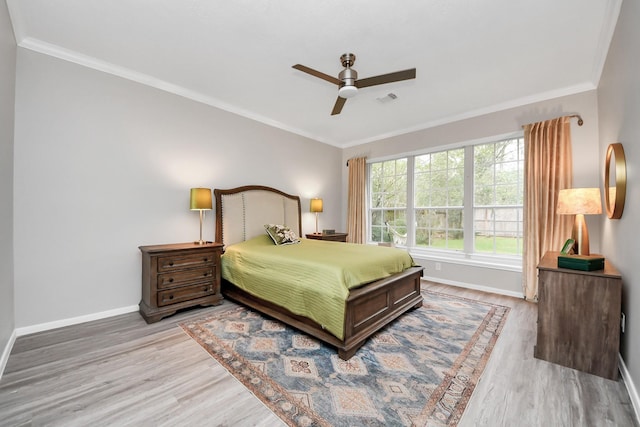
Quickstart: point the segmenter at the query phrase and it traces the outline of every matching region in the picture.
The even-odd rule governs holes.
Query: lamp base
[[[578,255],[590,255],[589,243],[589,239],[587,225],[583,214],[576,214],[576,215],[572,232],[572,238],[576,241],[575,248],[575,253]]]
[[[208,241],[204,241],[202,238],[203,233],[202,232],[203,222],[204,214],[203,210],[200,210],[200,231],[199,240],[194,242],[194,244],[199,245],[204,245],[213,242]]]

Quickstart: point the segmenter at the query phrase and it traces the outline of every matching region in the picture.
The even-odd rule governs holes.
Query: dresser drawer
[[[157,303],[158,306],[164,306],[194,299],[215,293],[213,280],[209,283],[204,283],[176,288],[168,290],[159,291],[157,295],[158,298]]]
[[[157,280],[157,289],[163,289],[187,285],[191,283],[200,283],[204,281],[211,281],[215,275],[215,266],[208,267],[197,269],[167,272],[167,273],[159,274]]]
[[[197,253],[185,255],[164,256],[158,258],[157,269],[159,273],[182,269],[189,268],[196,268],[199,266],[204,266],[213,264],[215,260],[215,252],[206,252],[204,253]]]

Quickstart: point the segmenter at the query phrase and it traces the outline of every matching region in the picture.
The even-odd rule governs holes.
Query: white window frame
[[[407,158],[407,204],[406,210],[407,228],[407,239],[406,248],[412,256],[422,259],[490,268],[520,272],[522,268],[522,256],[481,253],[475,253],[473,247],[474,226],[473,221],[473,162],[474,158],[473,147],[477,145],[490,143],[510,139],[523,138],[523,132],[516,132],[443,146],[436,146],[426,149],[377,158],[367,159],[367,239],[369,244],[378,244],[370,241],[371,231],[369,222],[370,208],[370,164],[403,158]],[[464,250],[460,251],[429,248],[415,246],[414,167],[414,157],[421,155],[454,149],[457,148],[465,148],[465,171],[463,224],[464,234]]]
[[[449,212],[455,210],[462,210],[463,217],[462,230],[464,235],[466,231],[465,226],[466,212],[464,195],[465,197],[467,188],[466,176],[462,183],[462,190],[463,198],[460,205],[451,205],[447,204],[442,206],[431,206],[426,209],[441,209],[447,212],[447,217],[449,216]],[[468,150],[464,147],[459,147],[457,148],[450,148],[442,150],[435,150],[428,153],[412,156],[414,167],[412,173],[415,181],[416,174],[415,165],[415,159],[428,154],[429,155],[447,153],[447,158],[450,151],[463,151],[463,155],[465,156],[465,162],[463,165],[463,175],[467,170],[467,166],[466,159],[468,155]],[[413,225],[414,224],[413,236],[416,237],[418,226],[417,222],[414,217]],[[413,202],[412,209],[414,216],[417,209],[421,209],[424,207],[417,207]],[[414,243],[416,248],[425,249],[434,249],[430,247],[420,246],[419,247]],[[448,240],[449,229],[447,224],[445,228],[447,236],[445,240]],[[454,168],[450,168],[447,159],[447,165],[446,172],[448,173]],[[447,251],[461,252],[461,250],[453,249],[443,249]],[[416,189],[414,186],[411,194],[415,195]],[[462,251],[466,251],[466,248],[463,246]],[[450,189],[454,187],[448,186],[446,187]],[[466,235],[463,244],[466,242]]]
[[[496,210],[514,208],[518,208],[522,210],[522,214],[519,221],[517,221],[518,226],[517,231],[520,236],[521,242],[523,238],[523,217],[524,199],[521,204],[502,205],[498,204],[488,205],[483,205],[477,204],[474,198],[476,188],[472,176],[471,184],[473,185],[470,192],[472,193],[472,204],[471,219],[473,232],[472,241],[472,250],[475,251],[474,245],[477,230],[476,230],[474,222],[476,209],[485,208]],[[518,137],[506,138],[480,144],[474,144],[471,148],[472,155],[475,156],[474,149],[480,145],[484,145],[495,144],[501,142],[513,140],[522,140],[522,145],[523,151],[521,158],[518,152],[516,163],[522,161],[522,166],[518,165],[521,173],[518,182],[514,183],[519,186],[523,186],[524,178],[524,141],[522,136]],[[515,255],[499,254],[476,252],[479,254],[495,255],[507,257],[515,257],[522,258],[522,253]],[[500,185],[494,181],[493,186],[494,193]],[[471,171],[475,177],[475,164],[474,166],[474,170]],[[493,232],[497,231],[494,227]]]
[[[373,211],[380,211],[382,212],[390,210],[404,210],[407,223],[408,225],[410,220],[408,214],[409,209],[408,207],[411,202],[407,194],[406,206],[403,207],[399,206],[388,206],[377,208],[371,207],[372,198],[371,185],[371,163],[380,163],[388,161],[394,161],[403,159],[406,157],[398,157],[379,161],[380,162],[368,162],[366,170],[367,184],[367,194],[366,201],[367,219],[366,223],[367,235],[367,239],[368,243],[378,244],[379,242],[369,240],[373,233],[373,225],[370,220]],[[407,183],[407,189],[410,185],[409,180],[409,176],[405,176]],[[410,167],[413,168],[408,164],[410,159],[407,159],[407,175]]]

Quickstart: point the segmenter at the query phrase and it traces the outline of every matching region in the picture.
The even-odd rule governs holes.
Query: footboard
[[[366,285],[351,292],[346,302],[345,315],[345,330],[344,339],[340,340],[327,332],[319,325],[310,319],[292,313],[285,308],[276,305],[268,301],[255,297],[225,280],[222,283],[222,293],[228,298],[253,308],[259,311],[307,333],[337,348],[340,358],[347,360],[353,356],[369,337],[402,314],[411,309],[422,305],[422,297],[420,291],[420,280],[424,267],[412,267],[399,274]]]
[[[420,280],[424,267],[412,267],[399,274],[373,283],[367,286],[352,291],[347,300],[345,316],[345,336],[344,343],[340,351],[340,357],[346,360],[350,358],[365,341],[369,337],[402,314],[411,309],[422,305],[422,298],[420,290]]]

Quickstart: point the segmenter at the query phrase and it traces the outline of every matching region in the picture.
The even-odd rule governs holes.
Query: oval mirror
[[[604,184],[605,190],[605,204],[608,217],[612,219],[619,219],[622,215],[624,207],[626,192],[626,162],[623,148],[621,143],[614,143],[609,145],[606,155]]]

